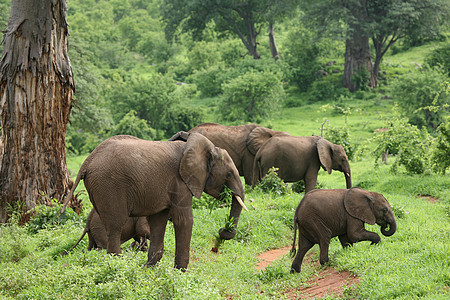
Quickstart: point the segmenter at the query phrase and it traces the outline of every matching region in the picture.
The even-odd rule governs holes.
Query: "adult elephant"
[[[344,149],[341,145],[336,145],[321,137],[317,136],[308,136],[302,137],[286,135],[279,135],[271,138],[261,146],[255,157],[254,168],[254,181],[255,185],[260,179],[266,175],[271,167],[279,168],[278,173],[279,177],[286,182],[295,182],[303,179],[305,183],[305,193],[314,189],[317,182],[317,176],[321,165],[330,175],[333,170],[338,170],[344,173],[346,181],[346,187],[351,189],[351,172],[348,158]]]
[[[240,175],[244,177],[246,184],[253,185],[253,165],[255,156],[261,145],[273,136],[281,134],[284,135],[288,135],[288,133],[274,130],[260,126],[256,124],[251,124],[235,126],[227,126],[215,123],[202,123],[189,130],[190,133],[195,132],[200,133],[208,138],[214,145],[223,149],[227,150],[238,170]],[[170,140],[183,139],[182,136],[176,134]]]
[[[73,187],[65,205],[69,202],[78,183],[83,179],[91,201],[107,230],[107,253],[121,253],[120,240],[122,229],[128,218],[146,216],[150,227],[150,244],[146,266],[155,265],[163,255],[165,230],[170,215],[174,225],[176,242],[175,267],[184,270],[189,262],[189,251],[193,225],[192,196],[200,198],[203,191],[218,199],[226,185],[234,194],[229,217],[236,227],[244,203],[244,189],[235,165],[226,151],[214,146],[203,134],[191,133],[186,142],[178,141],[148,141],[129,136],[115,136],[104,141],[89,155],[81,167]],[[236,232],[222,229],[218,232],[222,239],[232,239]]]

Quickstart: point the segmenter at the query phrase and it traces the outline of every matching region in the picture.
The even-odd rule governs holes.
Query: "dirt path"
[[[353,288],[359,283],[359,278],[346,271],[342,272],[339,272],[332,268],[326,268],[320,272],[318,276],[312,278],[298,288],[293,290],[288,291],[285,295],[289,297],[289,299],[319,299],[328,295],[333,295],[336,297],[341,297],[348,286]],[[258,270],[264,270],[273,261],[279,259],[290,251],[291,247],[280,248],[272,250],[262,253],[256,258],[260,259],[255,268]],[[309,264],[314,263],[311,258],[311,253],[305,257],[304,264]]]

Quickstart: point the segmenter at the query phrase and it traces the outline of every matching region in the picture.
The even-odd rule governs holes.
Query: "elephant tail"
[[[78,174],[75,182],[72,187],[72,188],[69,193],[66,197],[65,201],[64,201],[62,209],[60,210],[60,214],[63,214],[69,202],[72,200],[75,190],[79,183],[81,179],[84,179],[85,173],[85,168],[83,168],[84,163]]]
[[[65,256],[66,255],[76,247],[81,241],[84,237],[88,231],[87,225],[83,232],[81,236],[77,242],[68,250],[65,250],[59,254],[62,256]]]
[[[290,251],[291,258],[292,257],[294,257],[296,253],[295,243],[296,243],[297,227],[297,220],[294,220],[294,235],[292,247]]]

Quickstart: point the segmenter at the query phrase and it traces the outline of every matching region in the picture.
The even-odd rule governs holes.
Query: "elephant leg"
[[[189,255],[193,224],[193,216],[192,209],[190,206],[189,209],[184,209],[180,212],[176,212],[176,209],[173,213],[173,221],[175,233],[176,243],[175,264],[175,268],[183,270],[187,268],[189,261]]]
[[[164,237],[167,223],[169,216],[169,210],[167,209],[156,214],[152,215],[147,218],[150,228],[150,246],[148,252],[148,260],[146,264],[147,268],[149,266],[155,265],[162,257],[164,249]]]
[[[370,244],[377,244],[380,240],[380,238],[378,234],[365,230],[363,221],[358,220],[349,220],[347,226],[347,234],[350,242],[354,243],[356,242],[365,241],[369,241],[373,242]]]
[[[305,194],[310,191],[315,189],[317,183],[318,169],[317,171],[313,170],[309,169],[311,170],[308,170],[304,178],[305,186]]]
[[[292,274],[295,272],[300,272],[301,270],[301,266],[303,259],[309,249],[310,250],[313,246],[315,244],[304,237],[300,235],[298,243],[299,247],[297,254],[292,264],[290,273]]]
[[[338,237],[341,244],[343,248],[350,246],[351,246],[354,244],[350,242],[348,237],[347,234],[342,234],[344,235],[339,235]]]
[[[107,243],[107,253],[120,254],[121,252],[121,237],[122,229],[124,225],[126,222],[126,216],[125,216],[121,218],[119,217],[111,218],[112,220],[106,223],[107,234],[108,238]]]
[[[323,265],[329,261],[329,257],[328,254],[329,248],[330,238],[326,237],[325,238],[321,238],[319,242],[320,252],[320,264]]]

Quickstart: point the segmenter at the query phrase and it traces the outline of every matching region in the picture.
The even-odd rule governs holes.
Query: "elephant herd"
[[[139,249],[145,250],[149,238],[147,267],[156,264],[163,256],[165,231],[169,218],[173,222],[175,233],[175,268],[186,269],[189,262],[189,254],[193,223],[192,196],[199,198],[205,192],[218,200],[225,187],[229,188],[233,196],[229,217],[234,226],[219,229],[220,238],[226,240],[234,238],[242,209],[248,210],[244,203],[244,189],[241,179],[243,175],[246,184],[254,186],[261,180],[271,167],[278,167],[280,178],[287,182],[305,181],[305,196],[298,206],[294,218],[294,240],[291,252],[295,254],[295,241],[298,228],[299,234],[299,249],[292,265],[291,272],[299,272],[303,257],[314,244],[320,244],[320,260],[322,264],[328,261],[328,248],[331,237],[338,236],[343,247],[366,240],[378,243],[381,237],[364,229],[364,223],[380,225],[382,234],[390,237],[396,230],[396,222],[389,203],[382,195],[352,187],[350,166],[344,148],[317,136],[299,137],[253,124],[237,126],[226,126],[214,123],[203,123],[186,132],[178,132],[167,141],[148,141],[125,135],[114,136],[101,143],[86,159],[82,165],[72,188],[65,200],[62,212],[70,201],[80,180],[84,180],[84,184],[94,208],[88,217],[85,229],[79,240],[69,251],[73,249],[87,233],[89,238],[88,250],[95,248],[106,248],[108,253],[121,254],[121,244],[132,238]],[[335,190],[314,190],[320,166],[327,171],[338,170],[344,173],[347,189]]]

